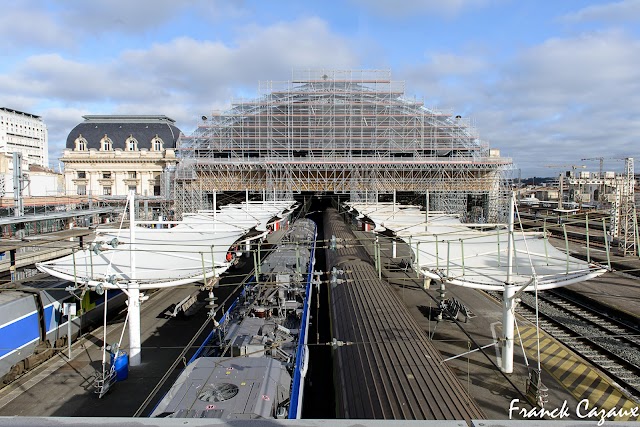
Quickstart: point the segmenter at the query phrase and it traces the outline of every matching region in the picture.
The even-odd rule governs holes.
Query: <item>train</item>
[[[58,351],[63,351],[67,348],[69,328],[72,340],[90,327],[103,321],[105,296],[88,290],[83,294],[77,295],[66,290],[69,282],[54,279],[43,273],[22,281],[13,282],[0,288],[0,387],[9,384],[25,372],[50,358]],[[126,296],[120,291],[108,292],[107,304],[109,314],[119,311],[125,306]],[[78,316],[73,316],[69,325],[69,316],[64,315],[65,303],[71,313],[75,312]]]
[[[151,412],[150,417],[187,418],[217,418],[227,420],[252,419],[300,419],[308,361],[307,339],[309,324],[309,303],[313,287],[317,225],[305,217],[293,222],[285,232],[277,248],[264,258],[255,274],[198,349],[171,388]]]
[[[484,419],[484,414],[447,365],[443,363],[443,358],[386,280],[380,276],[363,244],[335,208],[327,208],[323,217],[324,240],[330,243],[325,250],[326,270],[329,275],[329,305],[331,322],[333,371],[337,418],[355,419],[441,420],[460,420]]]

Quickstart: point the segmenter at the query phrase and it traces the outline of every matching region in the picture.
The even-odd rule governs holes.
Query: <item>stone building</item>
[[[177,161],[175,150],[180,131],[175,125],[175,121],[165,115],[88,115],[82,117],[86,120],[74,127],[67,137],[66,147],[60,160],[64,163],[65,188],[68,195],[114,196],[126,196],[130,190],[135,190],[136,194],[144,196],[161,196],[161,175],[166,169],[175,167]]]

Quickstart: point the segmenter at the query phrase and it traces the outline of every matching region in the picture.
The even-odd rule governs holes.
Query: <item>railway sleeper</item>
[[[611,372],[615,373],[619,378],[632,384],[637,383],[638,379],[636,375],[631,374],[626,370],[615,368],[611,368]]]
[[[607,360],[607,356],[603,356],[598,352],[593,350],[576,348],[582,354],[587,357],[592,361],[596,359],[601,360]]]
[[[612,366],[607,362],[610,362],[610,359],[608,357],[596,354],[596,355],[589,356],[589,360],[593,362],[598,364],[600,366],[605,366],[603,365]],[[617,366],[619,365],[614,365]]]
[[[618,366],[617,364],[608,364],[603,362],[599,364],[600,367],[605,369],[611,372],[614,372],[615,374],[615,370],[619,367]]]

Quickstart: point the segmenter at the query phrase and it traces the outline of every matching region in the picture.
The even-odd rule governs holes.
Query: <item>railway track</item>
[[[538,292],[539,322],[540,328],[607,374],[636,399],[640,398],[640,330],[610,317],[606,310],[576,302],[555,291]],[[535,295],[523,293],[516,309],[517,313],[532,323],[536,324],[535,311]],[[502,295],[497,292],[489,292],[495,299],[502,300]]]

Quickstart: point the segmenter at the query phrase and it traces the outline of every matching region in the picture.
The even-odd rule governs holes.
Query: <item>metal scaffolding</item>
[[[634,158],[625,158],[625,172],[623,184],[619,187],[619,191],[616,191],[616,199],[618,200],[617,194],[619,194],[619,210],[621,234],[619,241],[619,246],[625,256],[637,254],[637,215],[635,207],[635,195],[634,191],[635,183]]]
[[[624,255],[638,255],[637,247],[640,240],[638,226],[635,196],[635,180],[634,159],[630,157],[624,158],[615,158],[595,157],[581,160],[600,160],[599,173],[582,172],[575,174],[575,165],[573,171],[566,171],[569,187],[569,203],[578,203],[595,201],[600,208],[608,208],[610,215],[609,227],[607,233],[613,243],[616,239],[619,251]],[[625,164],[623,173],[605,172],[603,166],[604,160],[624,160]],[[562,184],[562,175],[559,183]]]
[[[268,197],[289,198],[300,192],[331,192],[350,195],[352,200],[362,200],[378,194],[398,191],[433,194],[430,209],[481,217],[489,221],[505,220],[506,215],[508,180],[512,171],[512,159],[502,157],[479,139],[470,119],[454,115],[452,111],[442,111],[424,107],[424,102],[404,97],[404,82],[391,81],[390,71],[372,70],[307,70],[294,72],[291,81],[259,83],[259,98],[234,102],[231,109],[206,116],[192,135],[182,136],[178,142],[178,151],[181,161],[172,181],[176,215],[211,207],[212,192],[246,190],[262,193]]]

